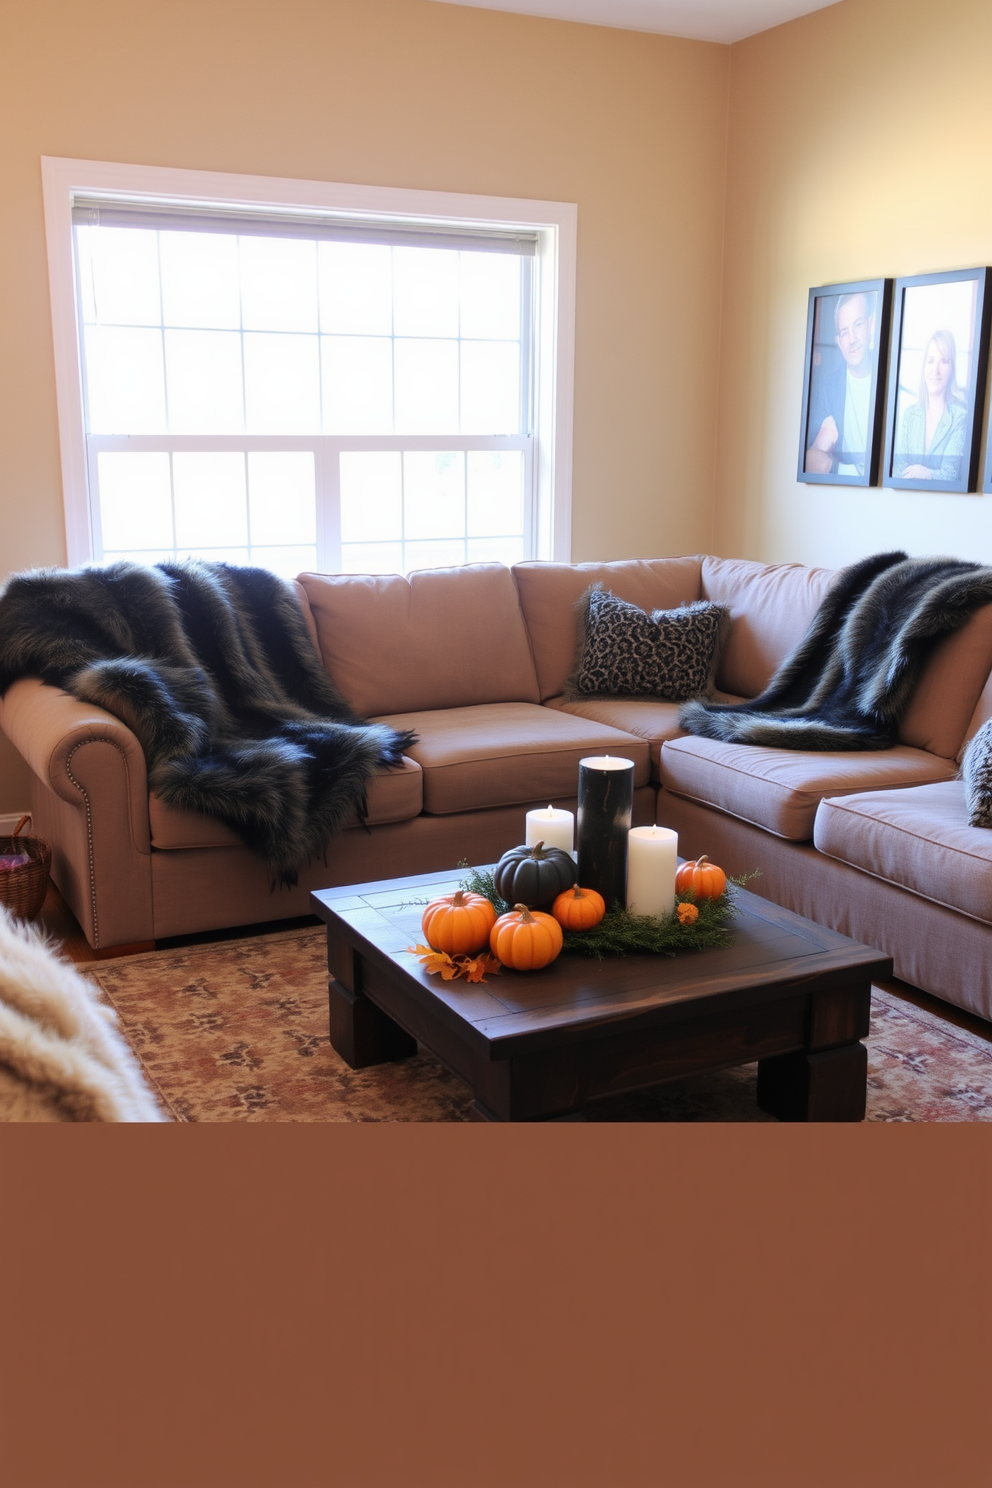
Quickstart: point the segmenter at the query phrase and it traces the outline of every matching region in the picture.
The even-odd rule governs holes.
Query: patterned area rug
[[[118,1012],[126,1036],[173,1119],[184,1122],[247,1121],[440,1122],[469,1120],[469,1089],[426,1052],[404,1061],[353,1072],[330,1046],[327,1035],[325,932],[321,927],[136,956],[86,967]],[[992,1043],[876,988],[873,992],[869,1061],[867,1120],[887,1122],[992,1121]],[[714,1075],[697,1077],[589,1106],[588,1118],[603,1121],[737,1122],[773,1120],[756,1108],[756,1064]]]

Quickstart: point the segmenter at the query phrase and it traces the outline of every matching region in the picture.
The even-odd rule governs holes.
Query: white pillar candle
[[[674,910],[678,836],[674,830],[656,826],[633,827],[628,834],[628,865],[626,903],[628,911],[635,914],[662,917],[670,916]]]
[[[538,842],[543,842],[545,847],[560,848],[572,854],[574,835],[574,815],[571,811],[549,807],[528,811],[526,815],[526,846],[535,847]]]

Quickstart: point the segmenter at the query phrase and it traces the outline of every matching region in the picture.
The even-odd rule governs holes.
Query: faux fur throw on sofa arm
[[[145,751],[151,788],[168,804],[202,812],[224,821],[265,861],[275,880],[292,885],[304,864],[325,854],[328,842],[356,806],[361,816],[368,782],[382,765],[398,764],[413,736],[359,719],[324,672],[291,586],[266,570],[206,562],[164,563],[149,568],[123,561],[105,568],[37,570],[13,576],[0,594],[0,695],[19,677],[34,676],[115,714],[132,729]]]
[[[911,559],[901,551],[869,557],[840,572],[817,612],[805,637],[780,666],[763,694],[742,704],[727,705],[689,701],[680,711],[680,722],[688,732],[725,741],[796,750],[825,751],[883,750],[896,744],[899,725],[924,666],[938,641],[960,628],[979,607],[992,603],[992,568],[953,559]]]

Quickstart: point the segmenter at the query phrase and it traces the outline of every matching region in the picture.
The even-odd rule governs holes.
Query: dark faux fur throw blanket
[[[304,864],[322,855],[353,807],[363,816],[366,785],[381,765],[397,764],[413,736],[358,719],[323,670],[291,586],[266,570],[203,562],[163,563],[150,568],[123,561],[105,568],[33,571],[11,577],[0,595],[0,695],[18,678],[33,676],[119,716],[136,734],[146,755],[150,787],[169,805],[200,811],[225,822],[266,862],[275,880],[292,885]]]
[[[680,723],[688,732],[730,742],[813,751],[881,750],[892,747],[921,671],[938,641],[960,628],[977,608],[992,602],[992,568],[953,559],[911,559],[901,551],[868,557],[841,572],[818,610],[805,637],[781,665],[762,695],[741,704],[725,705],[691,701],[680,710]]]

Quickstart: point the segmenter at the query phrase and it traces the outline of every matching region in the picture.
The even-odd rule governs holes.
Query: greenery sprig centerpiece
[[[616,956],[657,954],[673,956],[682,952],[723,946],[730,943],[730,925],[734,917],[736,892],[752,875],[728,881],[726,891],[718,898],[697,898],[692,891],[677,894],[674,913],[666,918],[635,915],[618,906],[611,910],[592,928],[580,932],[564,931],[563,950],[599,959]],[[489,899],[499,916],[512,908],[496,891],[492,872],[470,867],[465,859],[457,865],[466,871],[461,888]]]

